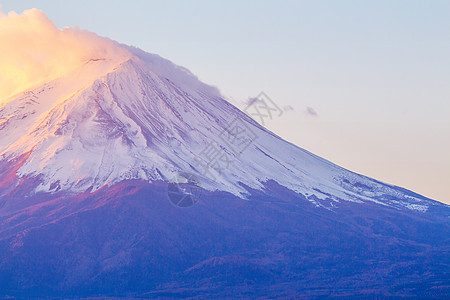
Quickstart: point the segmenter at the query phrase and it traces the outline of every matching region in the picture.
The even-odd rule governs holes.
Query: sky
[[[343,167],[385,182],[401,186],[442,202],[450,203],[450,1],[194,1],[6,1],[0,0],[1,10],[5,13],[12,11],[19,13],[34,7],[43,10],[58,27],[76,26],[162,56],[189,69],[203,81],[217,87],[228,100],[243,109],[247,100],[263,91],[280,107],[286,109],[281,116],[265,122],[265,126],[287,140]]]

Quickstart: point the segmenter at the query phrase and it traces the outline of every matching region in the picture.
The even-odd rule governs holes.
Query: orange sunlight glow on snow
[[[58,29],[44,13],[36,8],[24,11],[21,15],[11,11],[6,15],[0,11],[0,105],[7,103],[7,98],[34,86],[59,77],[79,67],[89,60],[101,58],[108,59],[123,59],[129,56],[128,52],[117,43],[106,38],[100,37],[93,33],[74,27]]]

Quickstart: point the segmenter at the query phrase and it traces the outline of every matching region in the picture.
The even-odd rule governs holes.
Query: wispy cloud
[[[318,114],[314,108],[308,106],[307,108],[306,106],[305,114],[309,116],[318,117]]]
[[[5,98],[42,82],[53,79],[77,68],[91,58],[116,58],[120,56],[127,56],[128,52],[122,48],[115,42],[106,38],[100,37],[93,33],[77,28],[70,28],[58,29],[44,13],[36,8],[24,11],[21,15],[14,12],[6,14],[0,12],[0,102]]]
[[[246,106],[250,106],[256,104],[265,104],[265,102],[263,100],[256,97],[254,98],[249,98],[245,101],[244,102]]]

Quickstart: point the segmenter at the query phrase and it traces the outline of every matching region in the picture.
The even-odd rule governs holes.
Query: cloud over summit
[[[21,15],[14,12],[6,14],[0,12],[0,105],[6,98],[38,84],[61,76],[79,67],[88,60],[94,58],[119,59],[126,59],[129,55],[128,51],[112,40],[98,36],[91,32],[74,27],[58,29],[44,13],[36,8],[24,11]]]

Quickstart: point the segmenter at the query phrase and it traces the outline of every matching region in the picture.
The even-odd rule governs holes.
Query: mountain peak
[[[153,182],[161,180],[170,181],[180,173],[186,172],[196,177],[201,187],[210,190],[220,190],[244,197],[250,189],[263,190],[267,182],[272,180],[302,195],[318,206],[333,208],[341,201],[363,202],[367,201],[425,211],[430,204],[425,198],[403,195],[396,188],[350,172],[280,139],[223,99],[216,89],[201,82],[191,72],[160,57],[129,47],[130,57],[122,62],[97,57],[88,60],[82,67],[67,75],[27,92],[3,106],[0,111],[0,155],[9,162],[29,152],[29,157],[17,170],[17,183],[30,178],[38,178],[34,191],[55,193],[61,191],[76,193],[95,190],[124,180],[137,179]],[[395,202],[389,201],[394,196],[402,200]]]

